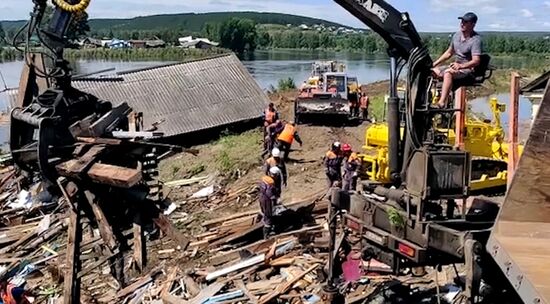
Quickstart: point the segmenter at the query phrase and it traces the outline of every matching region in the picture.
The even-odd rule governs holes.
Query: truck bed
[[[547,86],[545,94],[517,169],[503,204],[492,234],[487,244],[487,249],[522,299],[524,303],[550,303],[550,91]]]

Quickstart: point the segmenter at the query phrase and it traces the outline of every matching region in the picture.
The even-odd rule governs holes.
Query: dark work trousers
[[[361,109],[362,115],[362,119],[365,121],[369,120],[368,119],[368,108],[363,108]]]
[[[278,141],[278,146],[279,150],[283,153],[283,158],[286,163],[289,159],[289,155],[291,147],[291,144],[283,141]]]
[[[344,174],[343,185],[343,189],[346,191],[354,191],[356,190],[358,177],[356,175],[354,178],[353,173],[354,172],[345,172]]]
[[[342,175],[337,172],[328,172],[326,173],[327,179],[327,187],[330,188],[334,186],[334,182],[338,181],[340,182],[342,181],[341,176]]]

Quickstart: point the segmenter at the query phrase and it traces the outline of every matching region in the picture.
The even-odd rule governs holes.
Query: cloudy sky
[[[474,11],[479,15],[478,30],[510,31],[550,31],[550,0],[393,0],[389,0],[391,4],[401,11],[408,11],[419,31],[452,31],[457,29],[458,23],[456,17],[467,11]],[[331,0],[181,0],[93,0],[88,11],[92,18],[123,18],[154,14],[192,12],[231,11],[256,11],[288,13],[320,18],[358,27],[364,27],[361,23]],[[0,20],[7,20],[26,19],[32,4],[32,0],[0,0]]]

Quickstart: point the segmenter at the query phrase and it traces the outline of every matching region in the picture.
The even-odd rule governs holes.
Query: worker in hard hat
[[[273,148],[271,152],[271,157],[269,158],[265,161],[264,170],[265,174],[268,174],[269,170],[273,167],[276,167],[280,169],[281,173],[281,178],[280,180],[282,185],[286,187],[287,185],[287,173],[286,166],[282,158],[281,157],[281,151],[277,148]]]
[[[341,147],[341,154],[343,162],[345,163],[348,159],[352,153],[352,148],[350,144],[344,143]]]
[[[283,156],[284,161],[287,162],[289,158],[290,149],[293,142],[295,139],[302,147],[303,143],[297,131],[296,123],[290,122],[284,123],[284,126],[279,134],[277,138],[277,146],[284,155]]]
[[[260,191],[259,200],[262,217],[263,225],[263,233],[264,239],[268,238],[275,233],[273,218],[274,208],[276,205],[280,196],[280,194],[276,187],[276,179],[279,178],[280,170],[276,167],[271,167],[267,175],[263,176],[259,185]]]
[[[357,183],[359,172],[361,165],[361,161],[357,153],[351,152],[350,156],[344,161],[344,166],[343,189],[346,191],[356,191]]]
[[[341,149],[341,143],[337,141],[332,144],[330,150],[326,152],[323,161],[325,167],[325,171],[327,178],[327,187],[329,188],[333,186],[335,182],[341,182],[342,178],[341,173],[342,158]]]
[[[275,145],[277,136],[284,128],[284,123],[280,120],[276,120],[275,122],[269,125],[265,128],[264,145],[264,149],[262,153],[262,158],[263,158],[271,152]]]

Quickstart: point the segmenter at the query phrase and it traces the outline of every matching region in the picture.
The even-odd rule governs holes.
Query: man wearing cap
[[[447,98],[451,90],[454,80],[461,79],[471,76],[475,67],[479,65],[482,52],[482,43],[480,35],[473,30],[479,18],[472,12],[467,12],[464,16],[457,18],[461,20],[459,31],[453,35],[451,43],[448,49],[433,64],[433,72],[435,76],[443,79],[441,95],[437,105],[440,108],[446,108]],[[455,61],[448,67],[437,67],[451,57],[455,54]]]

